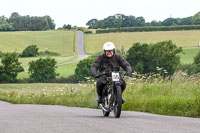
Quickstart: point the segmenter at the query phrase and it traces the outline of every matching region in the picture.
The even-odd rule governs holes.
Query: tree
[[[168,18],[166,19],[162,22],[163,27],[164,26],[168,26],[179,25],[179,23],[180,19],[170,18]]]
[[[90,71],[91,65],[95,59],[95,57],[91,57],[80,61],[77,65],[76,69],[75,70],[74,76],[76,81],[85,81],[88,80],[84,77],[89,77],[91,76],[91,72]]]
[[[157,71],[156,68],[157,67],[165,69],[168,73],[170,75],[172,75],[175,71],[180,63],[180,57],[177,55],[182,52],[182,48],[180,46],[179,48],[170,40],[168,41],[164,41],[156,43],[152,45],[151,46],[151,51],[150,49],[151,56],[151,60],[153,63],[151,65],[152,68],[149,70],[153,70],[151,71],[155,72]]]
[[[2,65],[0,65],[0,83],[5,82],[11,82],[13,83],[17,81],[17,77],[18,73],[24,71],[23,67],[22,67],[20,62],[18,61],[18,57],[16,53],[5,53],[3,56],[1,61]]]
[[[192,24],[196,25],[200,24],[200,11],[194,15],[192,19]]]
[[[68,25],[64,24],[63,29],[68,29],[68,30],[72,29],[72,27],[69,23]]]
[[[38,55],[38,50],[40,49],[36,46],[38,45],[30,45],[26,47],[23,51],[21,55],[21,57],[34,57]]]
[[[136,71],[140,73],[149,73],[151,72],[158,73],[157,68],[156,70],[157,67],[165,69],[168,73],[170,75],[174,73],[177,67],[180,63],[180,58],[178,55],[181,51],[182,53],[182,48],[177,48],[175,44],[171,41],[162,41],[164,42],[160,42],[153,44],[146,44],[134,43],[132,47],[128,50],[127,55],[127,61],[131,64],[133,71]]]
[[[185,17],[187,18],[182,18],[180,24],[181,25],[192,25],[192,17]]]
[[[151,26],[162,26],[162,23],[160,21],[158,22],[155,20],[154,19],[151,23]]]
[[[141,44],[138,42],[139,43],[134,43],[131,48],[130,47],[128,51],[127,52],[127,60],[130,64],[132,67],[133,71],[136,71],[142,73],[148,73],[150,72],[149,68],[150,64],[150,48],[148,44]]]
[[[92,28],[93,29],[95,24],[96,24],[98,20],[96,19],[92,19],[90,20],[85,24],[89,27],[87,28]]]
[[[28,69],[30,76],[30,78],[37,82],[51,82],[60,74],[58,74],[55,72],[56,68],[56,63],[55,59],[52,59],[48,57],[48,58],[43,59],[41,58],[35,61],[33,61],[29,62],[29,69]]]

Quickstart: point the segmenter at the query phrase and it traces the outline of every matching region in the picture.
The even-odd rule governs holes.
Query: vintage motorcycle
[[[119,118],[121,114],[122,102],[123,102],[122,98],[121,81],[120,83],[121,74],[126,74],[123,72],[121,72],[114,70],[108,72],[104,72],[96,76],[96,78],[97,78],[103,75],[106,75],[106,84],[103,89],[102,94],[102,103],[98,104],[97,109],[100,106],[103,112],[104,117],[105,116],[109,116],[110,112],[114,111],[114,116],[115,118]]]

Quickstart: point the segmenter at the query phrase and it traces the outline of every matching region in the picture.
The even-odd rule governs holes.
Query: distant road
[[[121,117],[119,119],[114,118],[112,112],[110,117],[103,117],[101,109],[94,109],[84,108],[70,107],[55,105],[42,105],[20,104],[12,104],[5,102],[0,101],[0,133],[200,133],[200,119],[194,118],[178,117],[155,115],[146,113],[129,111],[122,111]]]
[[[83,32],[79,30],[80,31],[76,31],[78,32],[77,41],[77,45],[78,55],[78,59],[76,59],[76,60],[61,64],[56,65],[59,66],[60,66],[74,63],[84,59],[88,57],[89,56],[85,54],[84,49],[84,33]]]

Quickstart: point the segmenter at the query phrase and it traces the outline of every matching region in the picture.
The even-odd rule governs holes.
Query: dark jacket
[[[105,56],[107,55],[103,54],[99,56],[98,56],[96,60],[95,60],[91,66],[91,73],[94,77],[97,73],[97,69],[98,70],[101,72],[109,71],[117,67],[119,68],[121,67],[127,72],[128,72],[132,73],[132,69],[130,65],[121,55],[115,54],[110,58],[109,58]]]

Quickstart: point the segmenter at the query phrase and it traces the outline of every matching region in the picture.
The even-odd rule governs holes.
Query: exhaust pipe
[[[106,112],[108,112],[108,110],[104,108],[102,104],[100,104],[101,108]]]

